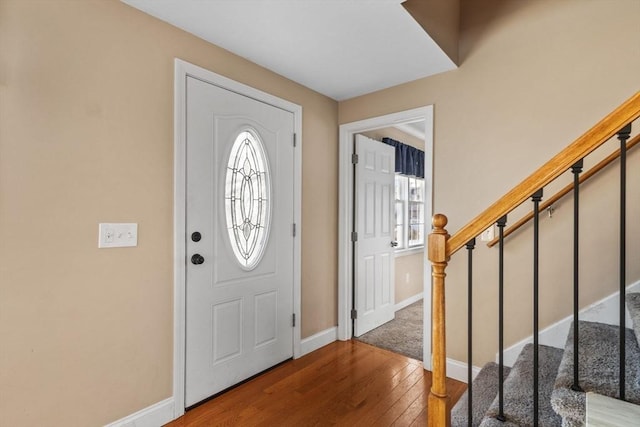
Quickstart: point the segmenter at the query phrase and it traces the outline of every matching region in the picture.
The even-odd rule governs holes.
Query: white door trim
[[[351,160],[354,134],[382,128],[403,123],[425,120],[425,177],[429,185],[425,185],[425,216],[430,219],[433,214],[433,105],[427,106],[386,115],[340,125],[339,132],[339,242],[338,313],[338,340],[349,340],[352,335],[352,326],[350,316],[352,304],[352,261],[353,257],[351,239],[353,211],[353,172]],[[424,307],[425,312],[424,321],[423,349],[424,359],[423,365],[425,369],[431,369],[431,332],[431,267],[426,261],[426,245],[425,247],[424,274]]]
[[[297,137],[297,145],[294,155],[294,219],[298,230],[301,230],[301,215],[302,107],[298,105],[222,76],[197,66],[176,58],[174,66],[174,349],[173,372],[173,395],[175,404],[174,417],[177,418],[184,414],[185,406],[185,323],[186,310],[185,306],[186,260],[185,236],[186,230],[186,113],[186,77],[190,76],[234,92],[291,112],[294,116],[294,130]],[[293,306],[296,319],[301,319],[301,233],[298,231],[294,239],[294,267]],[[293,353],[295,359],[301,355],[300,320],[298,320],[293,330]]]

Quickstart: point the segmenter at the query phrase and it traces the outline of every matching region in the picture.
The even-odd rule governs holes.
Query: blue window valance
[[[425,155],[424,151],[403,143],[390,138],[384,137],[381,142],[395,147],[395,172],[400,173],[404,175],[415,176],[420,178],[424,178],[424,163]]]

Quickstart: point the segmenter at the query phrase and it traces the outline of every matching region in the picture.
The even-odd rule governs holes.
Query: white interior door
[[[395,259],[393,241],[394,219],[395,149],[391,146],[360,135],[356,135],[355,147],[358,158],[356,165],[356,190],[355,205],[357,238],[354,251],[356,320],[354,335],[359,336],[393,319],[395,315],[394,272]]]
[[[280,362],[293,356],[293,323],[294,247],[293,227],[294,209],[294,162],[293,143],[294,121],[292,113],[191,77],[187,77],[186,116],[187,203],[186,208],[186,342],[185,405],[190,406]]]

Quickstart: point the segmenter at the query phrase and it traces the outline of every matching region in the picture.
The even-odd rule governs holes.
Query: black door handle
[[[202,255],[195,253],[191,258],[191,262],[195,265],[199,265],[204,263],[204,258]]]

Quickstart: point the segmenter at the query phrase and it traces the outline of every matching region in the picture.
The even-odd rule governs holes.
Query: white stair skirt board
[[[301,352],[300,356],[303,356],[312,352],[337,340],[337,327],[332,327],[308,337],[301,340]]]
[[[104,427],[156,427],[161,426],[175,419],[174,414],[174,398],[172,397],[152,405],[137,412],[107,425]]]
[[[616,292],[590,305],[579,312],[579,319],[589,321],[613,325],[619,325],[619,294]],[[539,344],[546,345],[558,348],[564,348],[569,330],[573,320],[573,314],[555,323],[540,331],[539,336]],[[504,364],[510,367],[514,364],[519,354],[526,344],[533,342],[533,336],[529,336],[523,340],[504,350]],[[626,287],[626,292],[640,292],[640,281]],[[630,328],[631,320],[628,311],[626,309],[626,323]],[[498,354],[496,354],[496,364],[498,361]]]
[[[468,378],[468,364],[460,361],[449,358],[447,358],[446,373],[446,377],[454,379],[466,383]],[[472,380],[477,376],[481,369],[480,367],[474,366],[472,368]]]
[[[414,303],[423,299],[423,292],[421,292],[400,302],[395,304],[395,310],[396,312]]]

